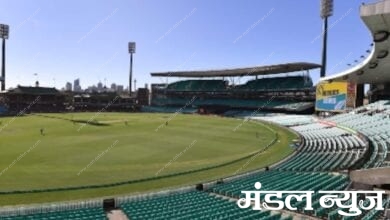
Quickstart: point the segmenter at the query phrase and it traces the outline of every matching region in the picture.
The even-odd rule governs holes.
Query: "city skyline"
[[[98,83],[90,85],[87,85],[83,87],[80,78],[78,78],[73,81],[73,85],[71,82],[66,82],[65,86],[60,89],[64,91],[81,92],[107,92],[107,91],[120,93],[128,91],[128,87],[115,83],[111,83],[110,85],[104,84],[100,81]]]

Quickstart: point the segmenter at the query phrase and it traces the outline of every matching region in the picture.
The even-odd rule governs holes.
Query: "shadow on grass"
[[[110,126],[109,124],[103,123],[100,122],[96,120],[92,120],[72,119],[57,116],[53,116],[38,114],[30,114],[33,115],[48,118],[57,119],[67,121],[74,123],[78,123],[91,125],[96,126]]]
[[[76,123],[81,123],[90,125],[99,126],[109,126],[109,124],[98,122],[100,121],[88,120],[73,120],[69,119],[69,121]]]

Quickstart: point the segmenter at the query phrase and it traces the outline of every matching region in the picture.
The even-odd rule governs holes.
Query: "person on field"
[[[43,137],[44,133],[44,129],[42,127],[40,130],[40,133]]]

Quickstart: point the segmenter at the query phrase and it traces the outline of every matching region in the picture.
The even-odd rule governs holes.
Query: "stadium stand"
[[[23,220],[27,219],[36,220],[52,220],[59,219],[57,220],[68,219],[81,219],[86,220],[107,219],[106,214],[102,206],[102,201],[86,201],[74,203],[67,204],[67,203],[54,204],[46,205],[41,205],[37,207],[19,207],[18,209],[8,208],[4,208],[0,209],[0,219],[9,220]]]
[[[181,107],[190,104],[194,106],[224,106],[232,108],[240,108],[238,107],[247,108],[255,108],[262,107],[265,109],[274,108],[285,109],[298,110],[297,106],[303,106],[308,104],[307,102],[299,103],[295,102],[286,100],[272,100],[262,99],[254,100],[234,99],[228,98],[230,99],[201,98],[198,98],[191,102],[192,98],[155,98],[152,102],[153,106],[174,106]],[[312,108],[313,104],[309,103]]]
[[[285,126],[294,126],[308,124],[313,122],[314,121],[314,117],[306,115],[278,115],[268,114],[266,115],[257,117],[257,116],[251,118],[255,120],[257,119],[270,122],[279,124]],[[268,117],[271,116],[273,117]]]
[[[315,124],[304,125],[307,127],[313,127],[313,130],[307,130],[298,132],[303,136],[304,144],[298,149],[299,154],[288,162],[277,168],[281,170],[306,171],[328,171],[343,170],[351,168],[360,160],[362,159],[366,151],[366,149],[363,141],[356,136],[348,133],[336,127],[328,128],[327,127],[315,129]]]
[[[285,110],[297,112],[300,112],[310,108],[313,107],[313,103],[311,102],[295,102],[297,103],[292,103],[281,105],[280,105],[273,107],[277,110]]]
[[[0,94],[0,99],[5,99],[8,106],[8,110],[11,112],[61,112],[65,110],[65,95],[56,89],[55,88],[41,87],[35,87],[19,86]]]
[[[340,219],[338,213],[339,209],[335,206],[327,209],[321,207],[319,202],[320,196],[317,190],[344,190],[350,183],[349,179],[347,175],[321,172],[296,172],[272,170],[274,171],[264,171],[255,173],[216,185],[208,189],[204,192],[196,191],[174,193],[152,197],[137,198],[133,198],[121,201],[120,207],[130,219],[276,219],[293,219],[292,215],[264,210],[260,211],[255,211],[251,209],[241,209],[235,204],[239,198],[243,198],[242,190],[252,190],[254,182],[262,182],[262,191],[287,190],[312,190],[316,192],[312,196],[314,211],[303,210],[306,205],[305,200],[299,201],[294,198],[291,202],[292,206],[297,207],[296,213],[310,215],[317,218]],[[363,212],[358,219],[379,219],[384,215],[383,211],[370,211],[362,210]],[[361,198],[366,206],[369,201],[368,199]],[[389,201],[388,199],[383,199],[383,204],[387,205]],[[344,204],[351,203],[348,199]],[[262,201],[265,195],[261,195]],[[286,195],[280,200],[285,199]]]
[[[363,160],[368,153],[368,148],[365,139],[352,131],[340,128],[331,123],[322,123],[313,117],[304,116],[281,115],[274,117],[265,116],[261,117],[251,117],[252,119],[263,120],[281,124],[290,128],[300,134],[301,138],[301,145],[297,150],[298,154],[294,157],[289,159],[286,163],[279,165],[277,169],[287,171],[332,171],[345,170],[353,168],[360,168]]]
[[[361,133],[366,136],[369,140],[372,152],[371,156],[369,160],[365,165],[364,168],[382,167],[386,167],[390,166],[390,118],[388,112],[390,108],[390,102],[382,100],[357,109],[348,113],[334,116],[327,118],[326,120],[336,123],[336,124],[351,128]]]
[[[227,72],[232,76],[265,75],[269,75],[263,78],[250,80],[243,84],[236,84],[233,82],[230,86],[228,81],[210,79],[182,80],[167,84],[152,84],[151,106],[170,106],[181,107],[185,105],[190,105],[195,108],[202,109],[201,113],[218,113],[218,114],[232,110],[247,110],[260,109],[264,111],[290,112],[303,113],[312,113],[314,109],[315,92],[313,88],[313,83],[311,78],[306,72],[300,75],[286,76],[269,76],[273,70],[275,74],[285,73],[293,70],[291,64],[287,65],[277,65],[269,67],[250,68],[247,73],[245,69],[218,70],[222,75],[219,74],[214,71],[201,71],[195,75],[187,74],[186,72],[152,73],[152,76],[170,77],[175,75],[183,77],[214,77],[223,76]],[[299,64],[294,64],[297,69],[294,71],[301,71],[319,67],[318,65],[297,63]],[[192,103],[191,100],[195,97],[197,98]]]
[[[307,76],[287,76],[285,77],[278,77],[266,78],[248,81],[246,84],[237,86],[235,89],[250,91],[260,91],[269,90],[273,91],[284,90],[282,91],[291,90],[306,89],[310,89],[313,85],[311,78]]]
[[[268,190],[315,190],[313,191],[322,190],[343,190],[349,184],[348,177],[344,175],[335,175],[326,173],[308,172],[302,173],[296,172],[267,171],[269,172],[262,172],[227,183],[219,185],[211,189],[212,192],[232,197],[239,198],[243,196],[241,193],[242,190],[252,190],[254,182],[261,182],[262,186],[261,190],[267,191]],[[311,214],[319,217],[326,216],[328,210],[322,210],[319,206],[319,194],[314,193],[312,198],[313,202],[314,212],[308,212],[305,214]],[[290,204],[298,208],[298,211],[303,213],[303,209],[305,206],[305,201],[294,201]],[[264,199],[264,195],[262,195],[260,199]]]
[[[209,219],[240,219],[244,220],[257,219],[291,219],[289,216],[282,218],[280,213],[272,215],[270,211],[257,211],[250,209],[242,209],[237,206],[234,200],[224,197],[213,195],[204,192],[194,191],[192,192],[188,192],[148,199],[142,199],[142,200],[123,203],[121,207],[130,219]]]
[[[129,112],[127,111],[132,111],[135,106],[135,100],[125,95],[119,94],[115,92],[94,92],[90,93],[75,93],[71,99],[73,99],[72,104],[74,111],[101,111],[102,108],[106,111],[118,111],[116,112],[124,111]]]
[[[180,91],[221,91],[226,89],[226,86],[227,82],[222,80],[185,80],[183,81],[179,81],[172,83],[167,86],[167,90]]]
[[[195,108],[190,107],[180,108],[169,106],[142,106],[141,110],[142,112],[157,113],[174,113],[178,112],[179,113],[185,113],[190,114],[197,113],[197,109]]]
[[[90,220],[103,219],[107,219],[105,213],[102,208],[86,208],[84,209],[70,210],[54,212],[48,212],[36,214],[18,216],[16,217],[5,217],[4,220],[23,220],[27,219],[36,220],[52,220],[56,219],[60,220],[65,219],[77,219]]]

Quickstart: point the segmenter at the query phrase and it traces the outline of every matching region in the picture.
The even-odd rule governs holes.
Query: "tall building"
[[[117,89],[117,85],[114,83],[112,83],[111,86],[111,91],[116,91]]]
[[[117,85],[116,90],[118,93],[123,93],[124,89],[123,85]]]
[[[79,78],[75,80],[74,81],[73,88],[74,92],[81,92],[82,88],[81,90],[80,81],[80,79]]]
[[[69,82],[67,82],[65,86],[65,91],[72,91],[72,84]]]
[[[97,84],[97,88],[98,92],[102,92],[103,90],[103,86],[102,82],[100,82]]]

